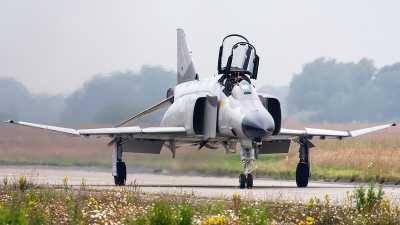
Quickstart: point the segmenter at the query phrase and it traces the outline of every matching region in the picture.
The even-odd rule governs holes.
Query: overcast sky
[[[183,28],[193,54],[196,68],[201,78],[213,76],[216,72],[218,52],[222,39],[227,35],[233,33],[243,34],[255,47],[260,58],[260,63],[257,87],[265,84],[280,85],[288,84],[293,74],[301,72],[302,65],[322,56],[345,62],[356,62],[365,57],[373,59],[376,66],[380,67],[400,61],[400,1],[234,1],[230,0],[208,1],[98,1],[13,1],[0,0],[0,77],[13,77],[20,81],[35,93],[70,93],[78,88],[93,75],[98,74],[106,75],[113,71],[139,70],[143,64],[160,65],[168,69],[176,71],[176,28]]]

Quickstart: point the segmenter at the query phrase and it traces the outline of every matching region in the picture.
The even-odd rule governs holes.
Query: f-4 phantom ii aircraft
[[[215,149],[223,147],[228,154],[237,152],[236,145],[240,144],[240,158],[244,165],[244,172],[239,177],[239,188],[253,188],[253,177],[252,172],[258,168],[253,163],[259,154],[288,153],[291,141],[299,144],[299,161],[296,171],[296,182],[298,187],[307,187],[311,171],[309,149],[315,146],[309,141],[316,137],[323,139],[340,139],[358,136],[390,127],[397,124],[389,124],[352,131],[340,131],[306,128],[302,130],[285,129],[281,127],[282,119],[280,101],[274,96],[257,92],[250,79],[257,80],[259,61],[259,57],[256,52],[256,48],[243,36],[236,34],[232,34],[225,37],[219,50],[218,61],[218,76],[200,80],[193,63],[192,56],[183,29],[177,29],[177,86],[168,90],[166,99],[121,123],[112,128],[86,129],[79,130],[10,120],[5,122],[13,124],[37,128],[77,137],[82,136],[108,137],[112,139],[108,146],[113,146],[112,159],[112,173],[116,185],[124,185],[126,181],[126,166],[122,159],[122,152],[159,154],[163,146],[170,149],[175,159],[176,149],[185,145],[197,145],[199,149],[204,148]],[[137,126],[129,127],[127,125],[161,109],[169,106],[164,116],[159,127],[141,128]]]

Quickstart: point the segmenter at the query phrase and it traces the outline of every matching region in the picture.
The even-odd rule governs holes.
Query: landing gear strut
[[[298,187],[307,187],[308,185],[309,177],[311,177],[310,168],[309,148],[315,147],[312,143],[305,139],[301,139],[298,143],[300,144],[299,152],[299,156],[300,160],[297,166],[296,171],[296,183]]]
[[[126,165],[123,161],[122,163],[122,146],[120,143],[120,141],[115,141],[114,144],[114,150],[112,156],[113,169],[112,173],[114,177],[114,179],[115,185],[122,186],[124,186],[126,182],[127,173],[126,170]]]
[[[256,170],[257,170],[257,168],[253,163],[255,158],[254,149],[248,149],[241,147],[240,151],[241,155],[241,159],[244,164],[244,174],[240,174],[239,179],[239,185],[240,189],[244,189],[246,186],[246,184],[249,189],[253,188],[253,176],[251,173]],[[249,171],[249,164],[253,166],[254,168],[253,170]]]

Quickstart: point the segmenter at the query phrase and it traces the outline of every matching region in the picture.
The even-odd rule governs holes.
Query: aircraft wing
[[[113,138],[117,137],[126,138],[140,138],[145,139],[166,140],[170,140],[176,137],[186,135],[186,131],[184,127],[155,127],[141,128],[137,126],[133,127],[102,128],[90,129],[81,129],[77,130],[72,128],[67,128],[37,124],[19,121],[4,121],[7,123],[24,126],[40,129],[63,134],[77,137],[82,136],[87,137],[91,136],[100,137],[108,137]]]
[[[303,137],[320,137],[320,139],[342,139],[348,137],[355,137],[369,133],[388,128],[392,126],[396,126],[395,122],[394,124],[389,124],[378,126],[362,129],[351,131],[342,131],[330,130],[310,128],[306,128],[303,130],[284,129],[282,128],[279,134],[275,136],[271,136],[271,139],[295,139]]]

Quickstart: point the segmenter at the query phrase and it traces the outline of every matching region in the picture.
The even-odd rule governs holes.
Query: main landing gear
[[[120,143],[120,141],[115,141],[114,144],[114,150],[112,154],[112,160],[113,165],[112,174],[114,177],[114,179],[115,185],[119,186],[123,186],[125,185],[127,176],[126,165],[123,161],[122,163],[122,146]]]
[[[309,148],[315,147],[312,143],[305,139],[302,139],[297,142],[300,144],[299,153],[299,157],[300,159],[296,169],[296,183],[298,187],[307,187],[308,185],[309,177],[311,177],[310,167]]]
[[[253,188],[253,176],[251,173],[256,170],[257,170],[257,168],[253,163],[255,158],[254,149],[248,149],[241,147],[240,151],[241,157],[241,159],[244,164],[244,174],[240,174],[239,179],[239,185],[240,189],[244,189],[246,186],[250,189]],[[253,166],[255,168],[249,172],[249,164]]]

